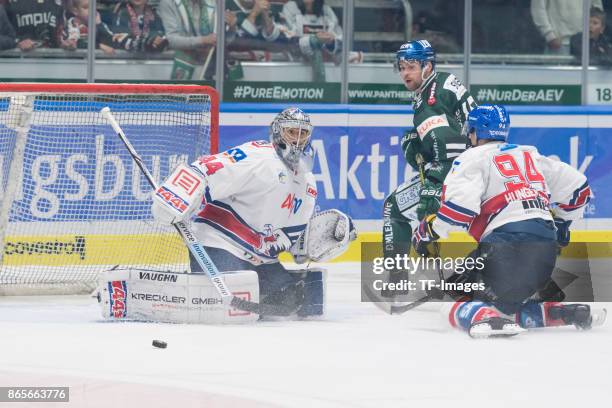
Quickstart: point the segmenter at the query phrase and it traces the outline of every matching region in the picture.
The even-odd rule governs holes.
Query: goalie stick
[[[188,249],[206,274],[221,297],[223,304],[228,305],[240,310],[260,315],[277,316],[287,316],[295,311],[293,307],[282,305],[275,305],[263,304],[245,300],[233,295],[226,284],[225,280],[203,247],[197,240],[190,227],[186,222],[178,222],[173,224],[179,234],[185,243]],[[103,107],[100,113],[110,124],[126,147],[132,158],[146,178],[153,189],[157,190],[157,184],[152,175],[112,114],[109,107]]]

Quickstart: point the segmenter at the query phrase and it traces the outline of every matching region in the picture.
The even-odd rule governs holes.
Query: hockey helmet
[[[399,70],[400,61],[419,61],[423,69],[427,61],[432,62],[432,68],[435,68],[435,52],[430,43],[426,40],[414,40],[416,41],[411,41],[402,45],[396,53],[395,69]]]
[[[464,126],[466,136],[475,131],[477,140],[484,139],[488,140],[507,141],[510,128],[510,118],[505,108],[500,105],[480,105],[470,112]]]
[[[300,170],[305,171],[310,171],[312,167],[314,152],[310,142],[313,129],[310,119],[310,116],[297,107],[289,107],[277,114],[270,127],[270,140],[274,147],[277,153],[290,169],[294,171]]]

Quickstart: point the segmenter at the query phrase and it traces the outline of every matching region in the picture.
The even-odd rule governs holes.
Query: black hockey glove
[[[430,179],[425,179],[421,188],[419,202],[416,211],[418,220],[421,220],[428,215],[437,213],[440,206],[440,201],[442,190],[442,183],[435,182]]]
[[[410,128],[404,132],[404,134],[401,140],[401,148],[404,154],[404,156],[409,165],[416,171],[419,171],[419,164],[416,156],[420,154],[421,146],[421,141],[418,134],[414,128]]]
[[[560,218],[554,218],[555,227],[556,227],[557,242],[560,247],[565,247],[569,244],[570,240],[570,232],[569,228],[571,224],[572,220],[564,220]]]
[[[439,256],[439,245],[436,241],[440,238],[433,229],[431,225],[436,218],[435,214],[432,214],[423,219],[413,234],[412,243],[414,249],[417,254],[427,257]]]

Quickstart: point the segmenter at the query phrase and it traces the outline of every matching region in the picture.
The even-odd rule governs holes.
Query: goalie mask
[[[311,124],[309,115],[304,112],[300,109],[295,107],[291,107],[284,110],[277,115],[271,124],[270,129],[270,140],[278,154],[291,170],[298,171],[308,172],[312,170],[314,152],[311,145],[310,141],[313,128]]]

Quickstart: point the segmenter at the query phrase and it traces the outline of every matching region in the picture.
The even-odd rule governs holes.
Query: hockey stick
[[[428,293],[424,296],[408,304],[404,305],[390,305],[390,314],[402,314],[419,306],[431,300],[435,300],[436,299],[441,300],[444,296],[444,290],[438,292],[438,289],[433,289],[433,291]],[[426,257],[431,257],[436,258],[440,256],[440,250],[438,242],[433,242],[434,248],[435,248],[434,253],[426,256]],[[444,278],[444,274],[441,268],[436,266],[438,278],[441,285]]]
[[[225,280],[203,247],[197,240],[190,227],[186,222],[178,222],[173,224],[179,234],[182,238],[191,253],[210,280],[222,299],[223,304],[230,305],[234,308],[260,315],[266,315],[287,316],[294,312],[294,308],[284,305],[269,305],[253,302],[239,298],[233,295],[225,282]],[[101,111],[101,115],[110,123],[113,129],[124,144],[129,152],[132,158],[142,172],[153,189],[157,190],[157,184],[141,158],[129,140],[112,114],[109,107],[104,107]]]
[[[445,292],[435,289],[424,296],[407,304],[399,305],[391,304],[373,292],[369,285],[363,284],[362,288],[364,291],[366,296],[378,307],[385,312],[392,315],[395,314],[403,314],[431,300],[439,300],[443,298]],[[444,280],[444,274],[440,267],[436,267],[438,276],[440,283]],[[439,246],[435,245],[435,253],[428,256],[429,257],[439,257]]]

